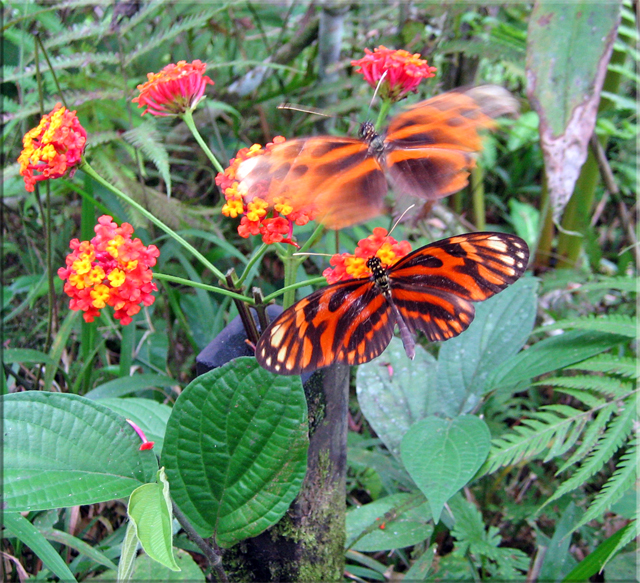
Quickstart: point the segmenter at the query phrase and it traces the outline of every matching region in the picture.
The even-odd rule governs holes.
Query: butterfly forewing
[[[352,365],[369,361],[383,352],[392,337],[394,322],[391,318],[389,306],[384,296],[379,293],[369,277],[339,283],[317,291],[285,310],[264,332],[256,346],[256,357],[261,366],[272,372],[288,375],[305,373],[338,362]]]
[[[326,136],[290,140],[273,146],[267,154],[248,159],[241,163],[237,173],[241,191],[246,193],[245,197],[249,200],[257,193],[270,203],[283,197],[291,202],[295,208],[302,208],[312,203],[316,206],[320,220],[334,229],[366,220],[381,213],[383,199],[387,191],[387,184],[384,172],[377,159],[369,154],[367,143],[357,139]]]
[[[485,232],[456,236],[425,246],[406,256],[389,269],[389,276],[393,287],[410,284],[452,293],[462,298],[473,301],[482,301],[500,291],[518,279],[525,271],[530,253],[525,242],[517,236],[506,234]]]

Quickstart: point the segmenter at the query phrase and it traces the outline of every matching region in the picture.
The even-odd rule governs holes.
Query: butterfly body
[[[415,353],[415,335],[419,330],[431,341],[445,340],[461,333],[470,325],[475,313],[473,302],[487,299],[518,279],[526,269],[529,253],[526,243],[517,236],[499,233],[471,233],[442,240],[420,248],[386,268],[376,256],[367,261],[371,276],[343,281],[316,291],[287,309],[265,330],[256,346],[256,357],[263,368],[279,374],[301,374],[338,362],[352,365],[367,362],[382,353],[391,340],[396,324],[408,356],[412,359]]]
[[[387,176],[398,193],[406,193],[429,200],[441,198],[462,189],[467,184],[469,172],[474,164],[474,156],[481,148],[480,129],[494,127],[493,116],[514,111],[513,98],[502,88],[488,86],[449,92],[419,103],[392,118],[385,134],[378,134],[370,122],[362,124],[358,138],[327,136],[292,139],[275,145],[266,154],[244,160],[237,171],[240,192],[248,199],[258,196],[271,203],[284,197],[297,209],[313,204],[319,212],[319,218],[327,227],[337,229],[361,222],[378,215],[383,210],[383,201],[388,189]]]

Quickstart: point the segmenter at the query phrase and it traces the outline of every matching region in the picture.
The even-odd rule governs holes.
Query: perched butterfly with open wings
[[[358,138],[327,136],[293,139],[274,145],[266,154],[244,160],[237,169],[238,188],[247,201],[257,195],[272,204],[276,199],[287,200],[296,210],[313,203],[318,211],[318,219],[330,228],[339,229],[364,221],[381,213],[383,209],[383,200],[387,192],[387,174],[397,193],[405,193],[431,200],[450,195],[466,186],[470,169],[474,166],[474,154],[481,149],[480,129],[494,127],[493,117],[517,111],[517,105],[514,98],[503,88],[495,86],[482,86],[464,90],[451,91],[419,103],[392,118],[385,136],[377,135],[371,122],[362,123]]]
[[[380,355],[391,341],[396,323],[407,354],[412,359],[415,354],[415,333],[421,330],[430,341],[446,340],[458,335],[466,329],[474,318],[474,302],[489,298],[517,280],[526,270],[530,250],[523,240],[514,235],[489,232],[478,232],[451,237],[416,249],[385,270],[377,256],[366,261],[372,276],[346,280],[319,290],[299,301],[279,315],[266,329],[257,343],[255,354],[260,365],[271,372],[287,375],[306,373],[338,362],[353,365],[365,363]]]

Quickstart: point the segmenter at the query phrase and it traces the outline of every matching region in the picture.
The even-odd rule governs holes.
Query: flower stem
[[[247,278],[252,268],[261,258],[264,255],[268,248],[267,244],[263,243],[259,249],[255,252],[248,262],[243,272],[240,276],[237,281],[237,286],[241,286],[246,278]]]
[[[158,273],[154,271],[153,276],[156,279],[194,287],[222,295],[239,300],[251,305],[255,305],[253,298],[236,293],[230,290],[209,285],[162,273]]]
[[[218,172],[224,172],[224,169],[220,163],[211,151],[196,128],[193,116],[192,110],[189,109],[183,113],[181,117],[191,132],[202,149]]]
[[[385,120],[391,107],[391,101],[383,99],[381,108],[377,119],[375,123],[375,130],[379,132],[380,128]]]
[[[292,284],[268,295],[263,300],[265,304],[269,302],[279,296],[284,294],[287,290],[294,290],[309,285],[313,285],[322,283],[326,283],[326,279],[322,276],[318,276],[313,278]]]
[[[78,167],[98,182],[115,194],[134,208],[154,224],[188,250],[207,268],[221,281],[225,282],[225,276],[205,257],[199,251],[173,230],[134,200],[116,187],[107,181],[94,170],[84,158]]]

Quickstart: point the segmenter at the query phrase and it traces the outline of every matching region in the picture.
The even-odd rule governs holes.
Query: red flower
[[[20,166],[20,173],[24,178],[26,190],[30,192],[34,191],[35,183],[42,180],[61,177],[80,162],[86,142],[87,134],[77,118],[75,111],[70,111],[58,103],[50,114],[43,116],[38,126],[27,132],[23,138],[23,149],[18,159]]]
[[[151,450],[154,446],[155,442],[147,440],[146,436],[141,428],[135,423],[129,419],[125,419],[131,426],[143,442],[139,447],[139,451]]]
[[[145,247],[139,239],[130,239],[134,229],[130,224],[124,223],[118,228],[109,215],[103,215],[94,229],[97,235],[90,241],[71,240],[70,246],[73,251],[66,258],[66,267],[58,269],[58,276],[65,281],[64,292],[71,297],[69,307],[73,310],[83,310],[85,322],[91,322],[99,315],[102,308],[109,305],[115,308],[114,316],[124,326],[132,321],[131,317],[140,311],[140,304],[150,306],[155,299],[151,292],[157,291],[157,286],[152,281],[153,274],[149,268],[155,265],[159,252],[156,246]]]
[[[142,114],[149,113],[158,116],[171,116],[180,115],[190,109],[194,109],[199,102],[203,98],[206,85],[215,83],[208,77],[204,75],[207,65],[199,60],[194,60],[191,64],[181,60],[176,64],[169,64],[158,73],[147,73],[148,81],[138,86],[141,95],[131,100],[140,107],[147,107]]]
[[[369,85],[375,88],[382,78],[383,82],[380,87],[380,94],[383,99],[395,102],[405,97],[411,91],[415,92],[421,79],[435,76],[436,68],[428,65],[426,60],[421,59],[419,54],[411,54],[404,50],[391,50],[381,45],[372,52],[365,48],[366,56],[358,60],[354,60],[350,63],[356,68],[356,72],[361,73]]]
[[[373,234],[364,239],[360,240],[353,255],[348,253],[336,254],[329,260],[331,267],[324,270],[323,275],[329,284],[353,278],[361,278],[369,276],[371,272],[366,264],[369,258],[376,256],[380,259],[383,267],[389,267],[406,255],[411,252],[411,244],[406,241],[399,242],[387,234],[386,229],[378,227],[374,229]]]
[[[258,144],[240,150],[235,157],[231,159],[228,167],[216,176],[216,182],[225,197],[226,202],[222,208],[222,214],[232,218],[242,216],[238,230],[238,234],[245,239],[252,235],[261,235],[264,243],[269,244],[283,242],[299,247],[293,240],[293,225],[303,226],[315,217],[316,212],[312,204],[302,209],[294,209],[287,200],[276,201],[272,206],[260,196],[264,194],[258,183],[251,193],[241,192],[237,178],[237,170],[241,163],[247,159],[262,155],[270,150],[273,145],[284,142],[286,138],[278,136],[263,148]]]

